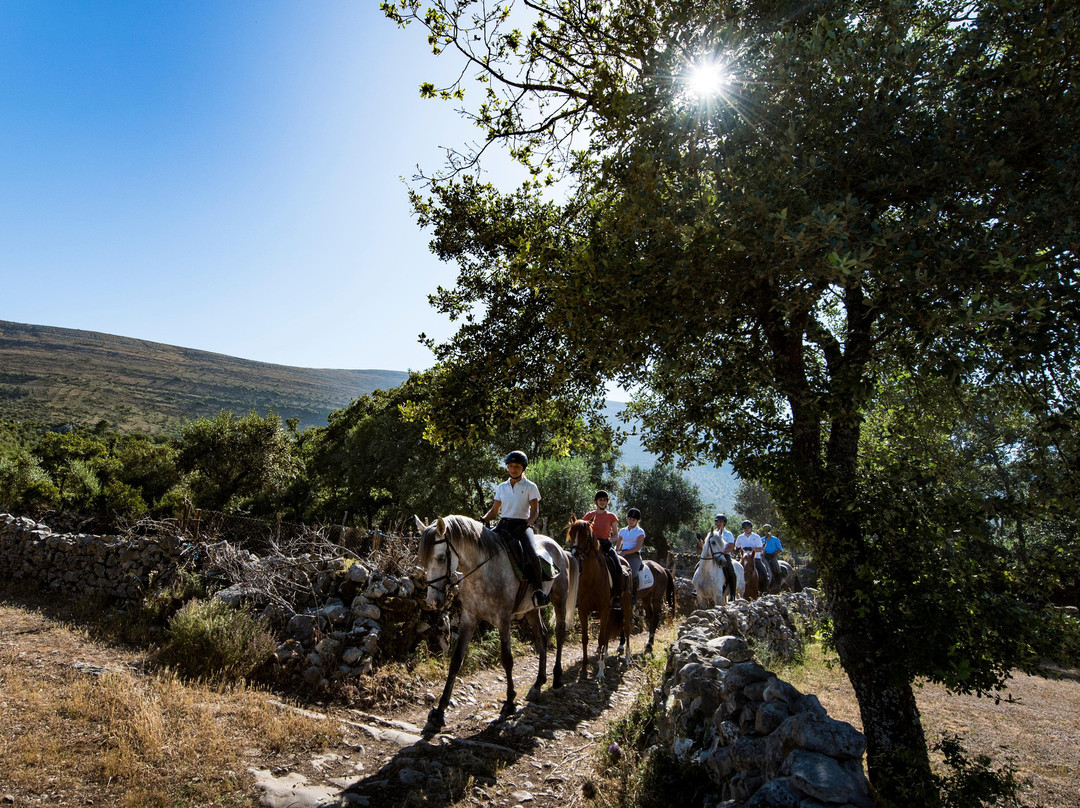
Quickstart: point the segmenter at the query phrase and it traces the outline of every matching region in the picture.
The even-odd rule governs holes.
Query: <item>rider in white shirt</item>
[[[759,534],[753,531],[753,523],[749,520],[743,520],[742,525],[743,533],[736,538],[735,545],[736,549],[740,550],[749,549],[754,551],[755,562],[759,558],[763,549],[763,542]],[[768,567],[766,564],[766,569],[768,572]]]
[[[641,515],[638,508],[630,508],[627,512],[628,527],[619,530],[618,535],[620,543],[618,551],[628,562],[634,575],[641,571],[642,566],[641,551],[644,544],[645,532],[639,525]]]
[[[499,516],[499,521],[495,529],[518,543],[523,555],[523,572],[526,579],[534,587],[533,606],[542,607],[551,601],[542,588],[542,575],[541,566],[533,541],[533,525],[538,517],[540,495],[538,487],[524,475],[529,460],[524,452],[514,450],[504,460],[509,478],[496,486],[493,504],[481,519],[486,522]]]
[[[704,543],[707,548],[710,544],[710,540],[714,535],[717,539],[716,544],[722,548],[720,558],[715,560],[722,564],[729,585],[732,601],[736,596],[735,584],[736,578],[730,555],[735,547],[735,540],[733,535],[726,527],[728,518],[722,513],[716,513],[714,521],[714,527],[706,536]]]

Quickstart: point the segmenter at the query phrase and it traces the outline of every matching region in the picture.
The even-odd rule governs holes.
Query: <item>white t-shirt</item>
[[[495,489],[494,499],[500,503],[500,518],[528,519],[530,515],[530,501],[541,499],[537,485],[523,476],[515,485],[508,479],[498,485]]]
[[[736,549],[750,548],[759,551],[763,548],[763,543],[761,537],[757,533],[752,531],[749,535],[742,533],[737,537],[735,543]]]
[[[715,545],[717,545],[716,550],[717,553],[722,553],[729,544],[734,544],[734,537],[730,530],[724,529],[720,532],[714,528],[706,536],[704,552],[707,555],[709,551],[709,545],[712,538],[716,537]]]
[[[620,541],[619,552],[626,550],[631,550],[637,545],[639,538],[643,540],[645,532],[639,525],[632,528],[628,527],[620,529],[618,533]]]

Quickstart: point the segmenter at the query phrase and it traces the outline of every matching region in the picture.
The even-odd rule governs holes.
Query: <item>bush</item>
[[[237,679],[249,677],[275,652],[276,642],[265,621],[256,618],[243,610],[235,610],[220,599],[212,598],[208,600],[192,600],[175,614],[169,622],[168,641],[160,653],[161,661],[175,666],[190,675],[216,678]]]

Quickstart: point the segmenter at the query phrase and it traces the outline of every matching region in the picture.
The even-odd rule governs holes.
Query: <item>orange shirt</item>
[[[592,520],[592,530],[595,537],[603,539],[612,539],[612,527],[618,523],[618,517],[609,511],[592,510],[583,517],[587,521]]]

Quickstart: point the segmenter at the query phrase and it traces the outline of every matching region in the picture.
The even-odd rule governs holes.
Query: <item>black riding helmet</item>
[[[526,454],[519,450],[513,450],[505,458],[502,465],[507,465],[511,463],[519,463],[524,467],[528,467],[528,459]]]
[[[610,501],[610,496],[608,492],[604,490],[597,490],[594,496],[594,502],[601,498],[609,499]]]
[[[640,510],[636,508],[630,508],[627,512],[627,519],[631,518],[635,519],[640,520],[641,516]]]
[[[726,523],[727,522],[727,518],[725,514],[723,513],[717,513],[714,518],[714,522],[716,520],[722,520]]]

